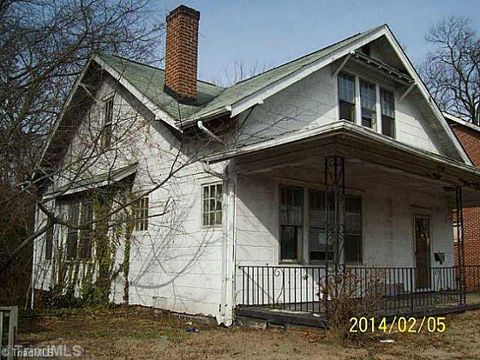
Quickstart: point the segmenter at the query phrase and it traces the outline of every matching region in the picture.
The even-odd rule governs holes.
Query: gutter
[[[207,128],[206,128],[201,120],[200,119],[197,123],[198,128],[208,136],[214,140],[215,141],[224,145],[225,145],[224,141],[212,132]]]

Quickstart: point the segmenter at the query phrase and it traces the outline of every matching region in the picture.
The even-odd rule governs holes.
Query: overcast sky
[[[387,23],[406,50],[408,55],[415,65],[421,64],[428,50],[425,41],[425,35],[430,27],[443,18],[453,15],[460,15],[480,20],[480,4],[478,0],[458,0],[378,1],[374,0],[368,1],[262,0],[251,1],[241,0],[158,0],[158,6],[155,12],[160,19],[166,13],[182,3],[201,11],[199,49],[199,77],[204,80],[219,79],[224,76],[225,69],[241,59],[248,64],[256,63],[270,67],[274,66],[316,50],[348,36],[382,24]]]

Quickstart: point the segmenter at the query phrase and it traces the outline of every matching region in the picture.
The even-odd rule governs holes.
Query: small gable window
[[[144,231],[148,230],[149,208],[149,197],[145,196],[137,200],[133,205],[133,210],[134,226],[136,231]]]
[[[347,120],[355,122],[355,77],[341,72],[338,76],[338,84],[339,106],[339,116],[341,120]]]
[[[112,135],[113,127],[113,112],[114,98],[115,97],[111,96],[104,101],[104,125],[102,131],[101,141],[104,148],[108,148],[111,144]]]
[[[395,113],[394,100],[394,96],[393,92],[382,89],[380,89],[380,94],[382,118],[382,134],[391,137],[395,137]]]

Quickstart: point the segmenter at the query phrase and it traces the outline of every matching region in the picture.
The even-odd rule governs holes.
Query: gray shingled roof
[[[185,119],[201,109],[201,106],[209,102],[221,92],[224,88],[202,81],[197,81],[198,99],[198,106],[180,104],[171,96],[164,92],[164,70],[159,68],[143,64],[113,55],[99,54],[99,57],[118,72],[138,90],[156,105],[166,112],[173,118],[177,120]]]
[[[382,25],[361,33],[356,34],[348,38],[304,56],[237,83],[230,87],[225,89],[209,83],[198,81],[198,106],[180,104],[172,97],[163,91],[164,79],[164,70],[111,55],[100,55],[101,58],[116,70],[124,75],[127,80],[155,104],[178,121],[191,117],[199,119],[206,117],[210,114],[221,111],[228,106],[232,105],[274,83],[279,80],[300,70],[305,67],[330,55],[337,50],[350,45],[356,41],[373,33],[386,25]]]

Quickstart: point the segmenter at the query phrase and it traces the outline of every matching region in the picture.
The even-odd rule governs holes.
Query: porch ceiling
[[[341,121],[323,129],[315,129],[316,133],[302,137],[297,134],[291,137],[291,142],[286,139],[276,139],[269,142],[245,147],[239,150],[214,157],[209,160],[213,162],[237,157],[237,173],[242,174],[251,174],[271,171],[287,167],[294,167],[309,168],[323,174],[324,156],[335,155],[345,156],[347,163],[346,171],[355,171],[355,176],[382,178],[384,182],[408,184],[413,187],[434,192],[445,191],[451,202],[455,205],[455,195],[454,186],[461,186],[464,190],[464,206],[480,206],[480,170],[457,161],[403,144],[353,124]]]

